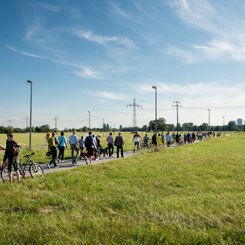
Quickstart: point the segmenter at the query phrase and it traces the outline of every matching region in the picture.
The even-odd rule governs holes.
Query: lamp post
[[[104,135],[104,118],[102,118],[103,122],[102,131],[102,135]]]
[[[155,133],[157,136],[157,86],[152,86],[152,89],[155,89]]]
[[[91,126],[90,123],[90,111],[88,111],[89,115],[89,131]]]
[[[29,133],[29,149],[31,149],[32,144],[31,140],[32,142],[32,81],[28,80],[27,79],[27,83],[31,84],[30,85],[30,118]]]
[[[210,132],[210,109],[206,109],[208,110],[208,127],[209,125],[208,129]]]

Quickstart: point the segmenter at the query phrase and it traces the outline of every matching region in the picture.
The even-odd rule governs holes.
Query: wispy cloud
[[[34,58],[44,60],[53,61],[47,57],[38,55],[36,54],[24,51],[18,50],[8,45],[5,46],[5,47],[10,50],[19,54],[31,57],[32,58]]]
[[[56,64],[64,65],[65,66],[74,68],[76,69],[72,72],[76,75],[83,78],[92,79],[103,79],[102,77],[97,74],[99,73],[93,70],[93,69],[79,64],[71,63],[68,62],[63,60],[51,58],[49,57],[43,56],[28,52],[19,50],[12,47],[8,45],[6,45],[6,48],[16,53],[33,58],[43,60]]]
[[[80,77],[90,79],[103,79],[102,77],[97,74],[98,73],[94,71],[90,68],[86,67],[81,67],[80,70],[78,70],[74,71],[74,74]]]
[[[165,48],[165,53],[169,54],[169,55],[177,57],[182,61],[186,63],[194,63],[199,60],[198,59],[194,53],[185,49],[180,48],[172,46],[169,46],[166,50]]]
[[[126,96],[124,94],[120,93],[110,92],[106,91],[103,91],[99,92],[93,94],[100,98],[110,100],[121,100],[125,99]]]
[[[115,3],[111,2],[112,7],[115,12],[116,13],[125,18],[130,19],[131,19],[130,15],[125,11],[117,5]]]
[[[245,97],[245,84],[236,84],[236,86],[228,85],[221,82],[201,82],[194,84],[172,84],[163,82],[157,84],[159,94],[164,95],[169,99],[170,97],[175,99],[181,99],[184,104],[190,106],[198,105],[201,106],[223,106],[240,105],[244,105]],[[138,86],[138,90],[144,93],[152,93],[152,88],[148,85],[143,84]]]
[[[198,30],[203,31],[211,35],[211,38],[205,43],[188,44],[177,47],[172,46],[166,49],[167,53],[180,58],[183,62],[192,63],[202,60],[221,58],[227,60],[232,60],[241,62],[245,62],[245,50],[244,19],[241,18],[224,6],[214,5],[214,3],[207,0],[194,1],[182,0],[172,0],[170,3],[179,18],[187,25]]]
[[[60,11],[60,7],[59,7],[55,5],[45,3],[41,3],[37,5],[40,6],[40,7],[52,12],[59,12]]]
[[[101,45],[105,45],[110,43],[114,43],[119,45],[124,46],[130,49],[132,48],[136,48],[136,47],[133,41],[130,39],[126,37],[110,36],[104,36],[95,34],[91,31],[87,31],[79,30],[80,31],[76,31],[75,34],[76,35],[81,38],[92,42],[97,43]]]

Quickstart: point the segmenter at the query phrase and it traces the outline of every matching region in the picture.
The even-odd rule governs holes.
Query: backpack
[[[91,136],[87,136],[84,143],[86,148],[90,148],[92,145],[92,137]]]

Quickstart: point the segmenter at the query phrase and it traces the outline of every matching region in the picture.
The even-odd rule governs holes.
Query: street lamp
[[[210,132],[210,109],[206,109],[208,110],[208,120],[209,130]]]
[[[28,80],[27,79],[27,83],[31,84],[30,85],[30,118],[29,133],[29,149],[31,149],[31,148],[32,142],[31,144],[32,136],[31,138],[32,130],[32,81]]]
[[[90,111],[88,111],[89,115],[89,131],[90,129],[90,125],[91,127],[90,122]]]
[[[157,136],[157,86],[152,86],[152,89],[155,89],[155,133]]]

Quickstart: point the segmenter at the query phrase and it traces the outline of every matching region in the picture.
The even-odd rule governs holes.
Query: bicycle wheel
[[[7,166],[6,165],[1,171],[1,177],[4,182],[7,181],[8,181],[8,175],[9,177],[8,170]]]
[[[150,149],[154,146],[153,145],[152,143],[148,143],[147,148]]]
[[[43,176],[44,172],[42,166],[40,164],[36,163],[31,163],[29,168],[29,172],[32,178],[36,178],[40,177],[39,178]]]

